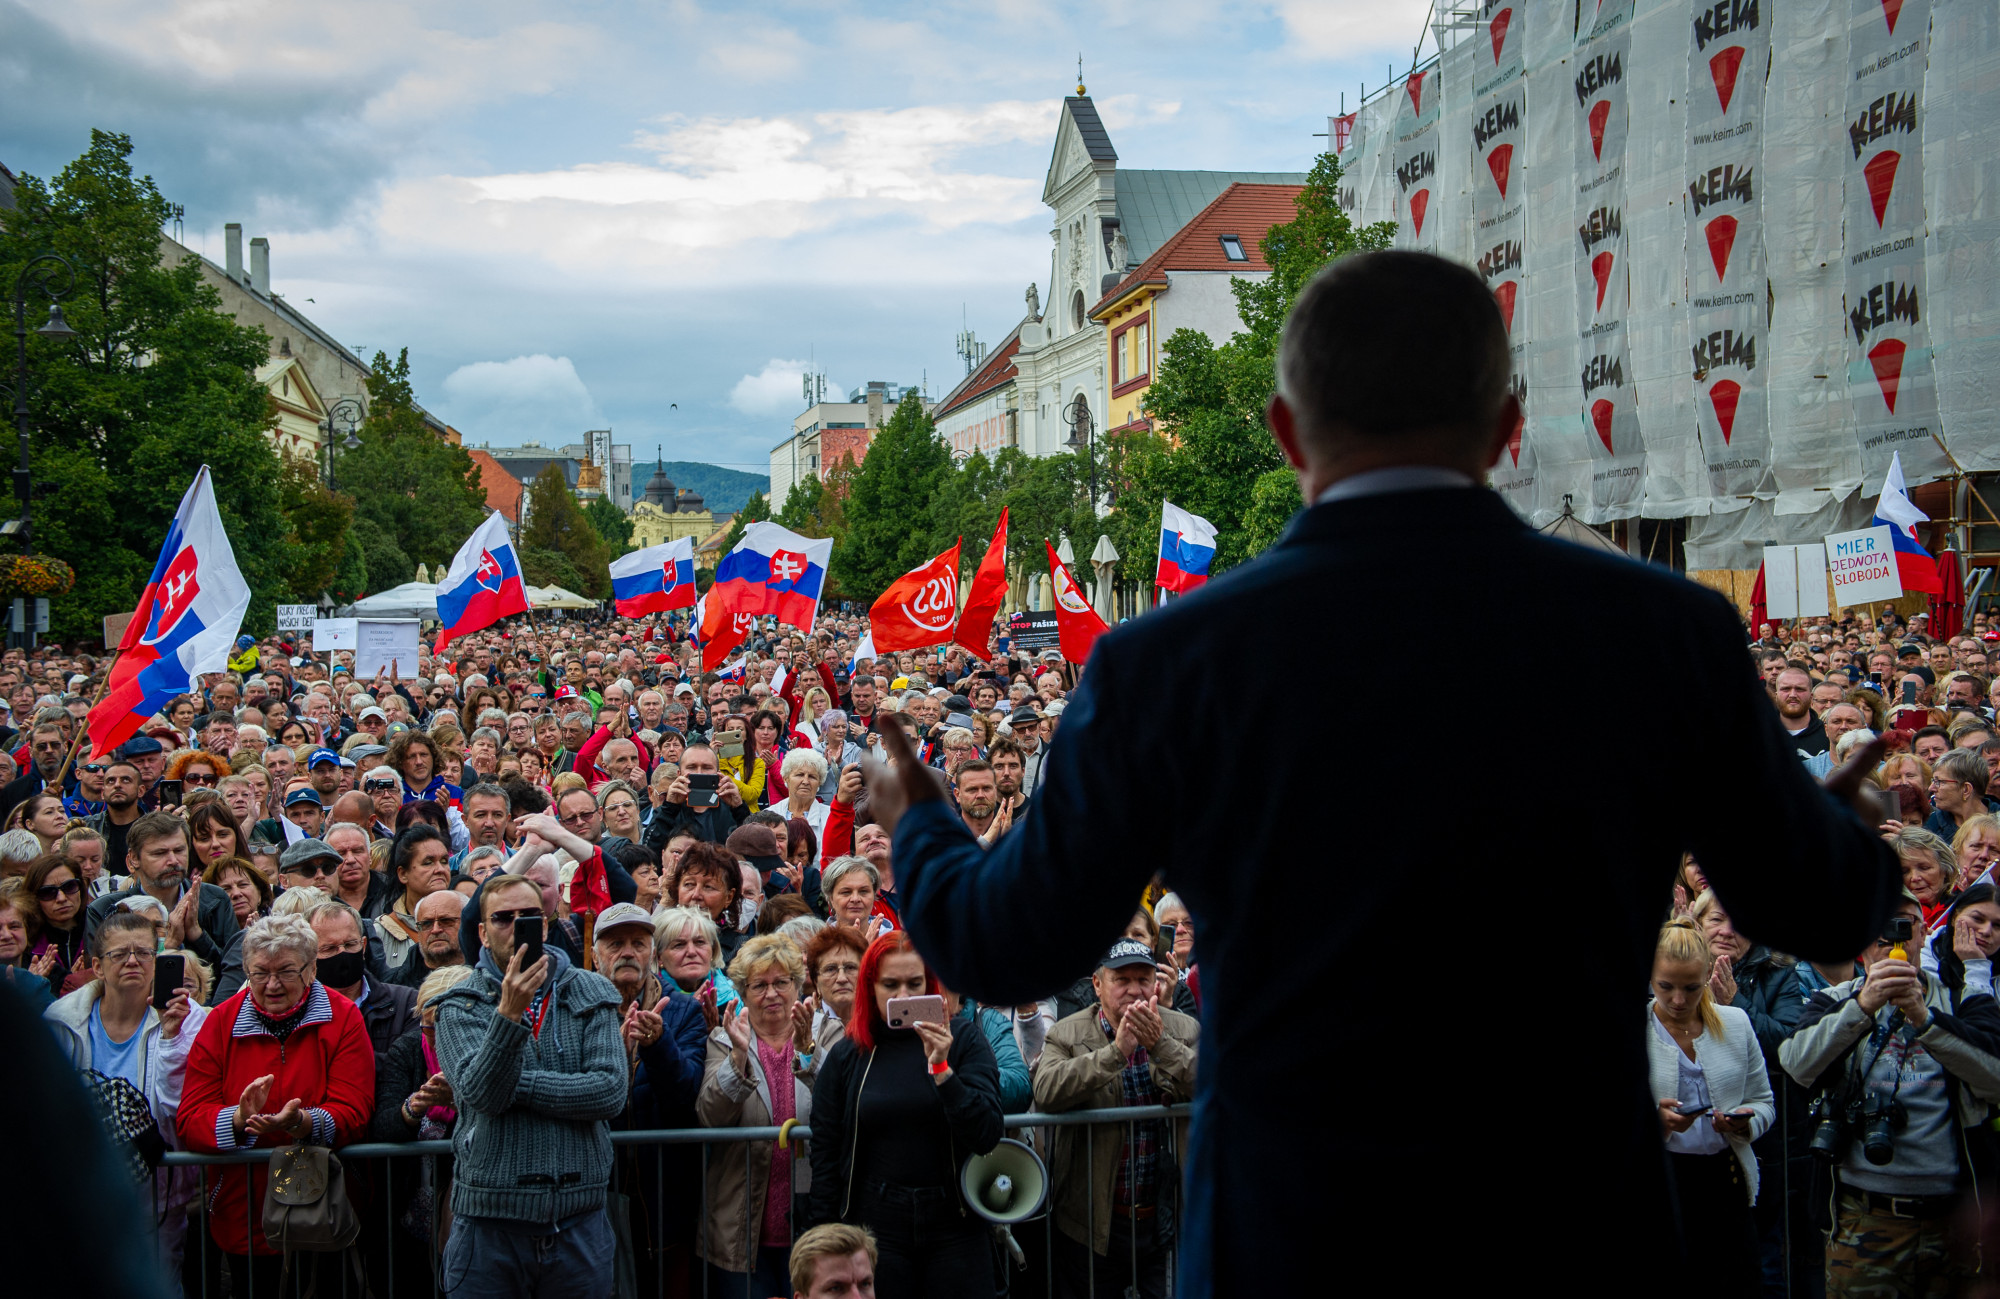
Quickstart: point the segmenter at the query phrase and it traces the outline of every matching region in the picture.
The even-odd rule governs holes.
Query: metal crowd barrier
[[[351,1200],[380,1200],[374,1205],[355,1204],[367,1216],[379,1210],[382,1230],[377,1235],[365,1220],[360,1243],[365,1256],[372,1245],[383,1247],[379,1271],[370,1256],[369,1279],[376,1296],[412,1296],[409,1287],[398,1288],[397,1251],[423,1250],[430,1286],[415,1293],[449,1299],[441,1284],[438,1227],[442,1204],[433,1205],[430,1245],[399,1236],[398,1205],[393,1172],[397,1164],[452,1156],[451,1140],[356,1144],[336,1148]],[[152,1181],[153,1226],[163,1228],[172,1209],[171,1170],[192,1167],[200,1170],[200,1193],[185,1203],[186,1231],[181,1253],[197,1253],[197,1260],[168,1279],[188,1299],[256,1299],[257,1286],[253,1275],[243,1294],[232,1293],[226,1260],[208,1230],[207,1210],[216,1189],[209,1170],[219,1166],[268,1162],[271,1149],[252,1149],[222,1155],[167,1151]],[[755,1255],[749,1248],[753,1207],[749,1202],[751,1148],[780,1140],[780,1127],[619,1130],[609,1134],[614,1149],[700,1146],[702,1150],[695,1241],[705,1232],[709,1213],[707,1178],[710,1147],[741,1146],[745,1162],[745,1254],[754,1269]],[[1174,1105],[1006,1115],[1003,1124],[1010,1132],[1028,1128],[1042,1134],[1057,1127],[1126,1125],[1128,1152],[1141,1122],[1159,1122],[1164,1176],[1177,1176],[1181,1165],[1174,1121],[1191,1118],[1191,1106]],[[1007,1260],[1003,1264],[1009,1285],[997,1293],[1024,1299],[1052,1299],[1055,1293],[1056,1205],[1060,1189],[1052,1166],[1048,1198],[1039,1214],[1039,1277]],[[1148,1293],[1140,1283],[1136,1232],[1128,1258],[1101,1258],[1086,1246],[1088,1294],[1099,1295],[1098,1269],[1108,1269],[1119,1292],[1133,1297]],[[733,1276],[726,1288],[711,1288],[711,1267],[691,1249],[688,1267],[699,1279],[685,1294],[729,1299],[738,1293]],[[657,1221],[664,1214],[665,1163],[654,1159],[652,1205],[643,1211]],[[1164,1293],[1170,1297],[1176,1290],[1176,1227],[1166,1244]],[[610,1190],[632,1198],[641,1187],[620,1184],[629,1177],[625,1161],[614,1159]],[[245,1225],[251,1239],[261,1239],[262,1206],[246,1196]],[[652,1290],[639,1292],[666,1299],[668,1274],[655,1247]],[[289,1296],[266,1294],[268,1299],[297,1299],[309,1286],[295,1266]],[[1178,1214],[1178,1189],[1162,1187],[1160,1213]],[[1086,1183],[1095,1185],[1095,1144],[1084,1143]],[[358,1299],[348,1270],[339,1269],[341,1299]],[[1095,1196],[1086,1196],[1086,1235],[1095,1240]],[[745,1273],[740,1293],[746,1299],[772,1299],[753,1290],[751,1274]],[[794,1123],[788,1141],[811,1141],[811,1127]],[[800,1202],[793,1161],[791,1193],[795,1211]],[[634,1232],[629,1238],[635,1263],[643,1247]],[[1034,1143],[1046,1163],[1051,1155],[1045,1138]],[[337,1255],[297,1255],[303,1263]],[[1020,1240],[1028,1223],[1016,1224],[1016,1240]],[[334,1299],[323,1286],[315,1299]],[[442,1186],[431,1164],[433,1189]],[[163,1192],[169,1201],[167,1211],[160,1209]],[[1121,1263],[1124,1285],[1117,1285]]]

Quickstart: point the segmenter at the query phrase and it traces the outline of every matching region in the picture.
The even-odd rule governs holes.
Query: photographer
[[[1991,1133],[1984,1124],[2000,1091],[2000,1007],[1993,998],[1990,962],[1974,936],[1971,917],[1953,918],[1953,979],[1929,975],[1913,960],[1926,936],[1922,909],[1915,896],[1905,892],[1879,940],[1861,955],[1866,975],[1812,994],[1796,1032],[1779,1050],[1782,1067],[1803,1086],[1815,1092],[1813,1151],[1834,1180],[1827,1196],[1813,1198],[1831,1214],[1826,1273],[1828,1295],[1847,1295],[1873,1286],[1892,1293],[1926,1293],[1938,1277],[1970,1278],[1977,1266],[1976,1241],[1953,1212],[1974,1178],[1989,1178],[1994,1165]]]

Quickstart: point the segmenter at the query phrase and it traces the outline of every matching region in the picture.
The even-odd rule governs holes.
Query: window
[[[1226,259],[1235,262],[1244,262],[1249,260],[1238,235],[1226,234],[1218,237]]]
[[[1130,373],[1134,377],[1143,376],[1149,373],[1149,353],[1148,324],[1142,321],[1130,331],[1132,338],[1133,361]]]
[[[1080,329],[1084,327],[1086,320],[1086,305],[1083,293],[1079,289],[1073,294],[1072,305],[1073,328]]]

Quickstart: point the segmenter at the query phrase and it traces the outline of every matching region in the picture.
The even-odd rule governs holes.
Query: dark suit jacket
[[[1806,775],[1754,671],[1736,614],[1722,598],[1665,571],[1540,536],[1484,488],[1374,496],[1312,508],[1260,559],[1101,637],[1059,731],[1028,817],[984,855],[946,803],[919,804],[897,829],[895,859],[904,922],[944,984],[984,1002],[1011,1006],[1055,993],[1089,969],[1126,923],[1146,879],[1160,867],[1195,917],[1205,1011],[1181,1262],[1185,1295],[1279,1293],[1314,1275],[1329,1233],[1461,1289],[1554,1230],[1560,1243],[1533,1254],[1536,1288],[1558,1294],[1642,1291],[1672,1275],[1673,1227],[1655,1099],[1647,1096],[1643,1012],[1654,950],[1682,850],[1693,850],[1740,932],[1797,956],[1848,960],[1878,932],[1899,877],[1888,847]],[[1283,649],[1300,649],[1329,679],[1372,683],[1404,700],[1407,732],[1330,732],[1312,760],[1241,767],[1241,696]],[[1491,692],[1476,747],[1429,726],[1414,701],[1483,686]],[[1366,788],[1368,817],[1348,813],[1316,855],[1299,810]],[[1637,737],[1588,711],[1630,702],[1669,680],[1672,700]],[[1479,640],[1476,669],[1435,659],[1470,633]]]

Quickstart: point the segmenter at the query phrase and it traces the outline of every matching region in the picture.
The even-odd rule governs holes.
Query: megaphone
[[[968,1205],[981,1217],[1002,1227],[1024,1221],[1041,1211],[1048,1195],[1049,1177],[1045,1164],[1033,1149],[1019,1139],[1002,1139],[990,1153],[970,1157],[962,1171],[961,1190]]]

